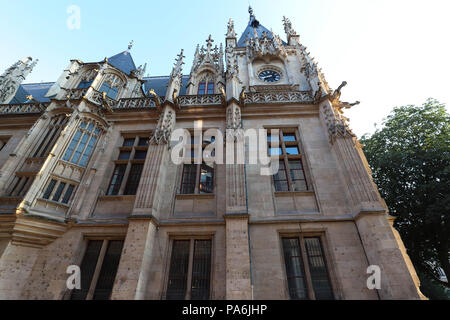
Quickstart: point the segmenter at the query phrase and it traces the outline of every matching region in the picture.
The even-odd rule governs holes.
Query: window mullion
[[[93,300],[94,293],[96,288],[100,273],[106,253],[109,242],[109,240],[104,240],[102,246],[98,259],[93,277],[90,286],[88,294],[86,298],[86,300]]]
[[[199,194],[200,187],[201,171],[201,164],[197,164],[196,167],[196,182],[194,194]]]
[[[191,239],[190,242],[189,257],[188,272],[187,281],[186,296],[185,300],[189,300],[191,299],[192,281],[193,261],[194,251],[194,246],[195,240]]]
[[[309,262],[307,254],[303,236],[300,236],[300,243],[301,249],[302,259],[304,262],[305,275],[309,298],[311,300],[316,300],[314,290],[312,283],[312,278],[311,278]]]
[[[132,166],[131,161],[128,161],[126,169],[124,173],[123,178],[119,191],[118,195],[123,195],[128,181],[131,169]]]
[[[85,134],[87,134],[84,130],[84,129],[79,128],[78,130],[82,133],[79,140],[77,144],[73,150],[71,156],[70,154],[70,158],[66,161],[71,162],[74,156],[75,155],[78,148],[83,139]],[[74,137],[72,139],[75,137],[76,133],[75,133]],[[81,154],[80,157],[81,159]]]

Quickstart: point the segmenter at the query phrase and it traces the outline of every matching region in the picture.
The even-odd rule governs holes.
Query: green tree
[[[365,135],[361,140],[368,161],[373,171],[373,178],[388,206],[391,214],[396,217],[395,227],[400,233],[412,261],[419,274],[423,274],[443,286],[450,287],[448,282],[440,281],[436,267],[441,267],[450,281],[449,243],[450,237],[450,117],[446,110],[444,105],[433,99],[429,99],[421,106],[412,105],[395,108],[383,123],[382,128],[378,128],[372,136]]]

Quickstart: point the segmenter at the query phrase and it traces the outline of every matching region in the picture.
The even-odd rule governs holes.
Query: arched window
[[[101,93],[105,92],[108,97],[112,99],[116,99],[118,95],[121,84],[122,86],[122,81],[116,76],[112,74],[108,74],[105,78],[102,85],[99,90]]]
[[[198,86],[198,95],[214,94],[215,85],[213,81],[211,80],[203,80],[205,81],[201,81]]]

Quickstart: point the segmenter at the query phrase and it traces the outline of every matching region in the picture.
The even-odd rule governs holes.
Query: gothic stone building
[[[170,76],[144,77],[145,67],[136,67],[129,50],[92,64],[73,59],[55,83],[21,84],[36,63],[30,57],[11,66],[0,79],[0,299],[408,299],[420,299],[418,279],[374,183],[360,145],[348,126],[342,110],[356,105],[340,101],[340,92],[345,83],[334,91],[329,87],[320,69],[302,44],[288,19],[283,20],[286,33],[285,41],[261,25],[250,9],[250,22],[239,39],[230,20],[224,46],[214,45],[210,36],[204,47],[197,47],[190,75],[183,75],[184,54],[180,51]],[[176,129],[195,130],[200,122],[204,131],[215,128],[224,133],[224,143],[215,137],[189,142],[191,148],[225,145],[234,139],[242,139],[244,129],[279,129],[279,135],[261,139],[281,168],[275,175],[261,175],[262,163],[211,164],[195,161],[178,164],[172,161],[173,135]],[[367,284],[369,266],[380,266],[382,288],[370,291]],[[70,266],[81,267],[81,288],[70,290],[66,284],[71,272]]]

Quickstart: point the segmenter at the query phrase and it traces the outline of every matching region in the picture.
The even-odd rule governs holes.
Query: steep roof
[[[261,38],[264,31],[265,32],[266,32],[269,38],[273,39],[272,32],[262,25],[258,21],[255,16],[251,15],[250,18],[248,25],[244,31],[238,42],[237,47],[245,47],[246,45],[246,38],[255,38],[255,30],[256,30],[258,37]],[[288,45],[284,42],[283,40],[283,45]]]
[[[136,69],[136,67],[131,55],[128,51],[125,51],[120,53],[109,58],[108,57],[108,62],[115,67],[119,69],[128,75],[132,72],[131,71]]]
[[[169,80],[170,76],[159,76],[155,77],[145,77],[142,79],[146,81],[143,86],[144,91],[147,96],[149,91],[149,90],[154,89],[155,92],[160,96],[164,97],[166,93]],[[184,75],[182,78],[182,86],[180,89],[180,95],[185,95],[186,93],[186,87],[188,83],[189,77],[189,75]]]
[[[40,102],[48,102],[51,100],[45,96],[51,87],[54,83],[52,82],[46,82],[48,83],[43,83],[21,84],[19,87],[15,95],[9,104],[18,104],[25,103],[29,101],[27,96],[31,95],[36,100]]]

